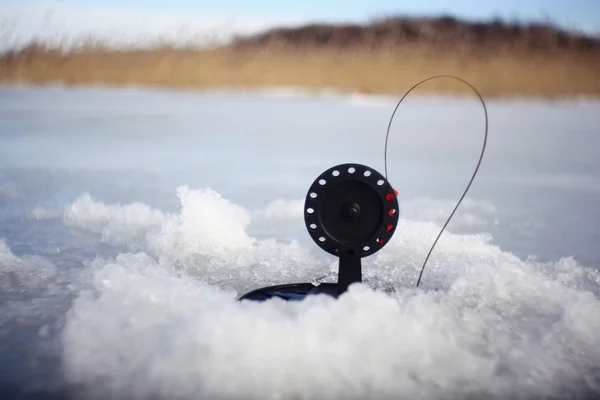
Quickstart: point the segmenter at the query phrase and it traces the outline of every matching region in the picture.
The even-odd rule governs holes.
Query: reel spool
[[[303,300],[307,295],[324,294],[336,297],[345,292],[351,283],[362,282],[362,270],[361,259],[374,254],[383,248],[394,234],[398,221],[398,208],[397,193],[380,173],[364,165],[351,163],[335,166],[322,173],[309,188],[304,205],[304,219],[308,232],[317,245],[323,250],[339,258],[339,266],[338,283],[323,283],[316,285],[309,283],[296,283],[270,286],[256,289],[241,296],[238,300],[263,301],[275,297],[290,301]]]
[[[339,275],[337,287],[337,295],[345,292],[350,284],[362,281],[362,272],[361,259],[374,254],[383,248],[394,234],[398,221],[399,209],[396,192],[382,174],[364,165],[351,163],[333,167],[322,173],[312,184],[305,199],[304,210],[304,219],[309,235],[321,249],[339,258]]]

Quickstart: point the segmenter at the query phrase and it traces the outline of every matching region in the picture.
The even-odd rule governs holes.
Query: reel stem
[[[362,282],[362,272],[361,257],[345,255],[339,258],[338,281],[337,286],[338,296],[346,292],[349,286],[354,283],[358,283]]]

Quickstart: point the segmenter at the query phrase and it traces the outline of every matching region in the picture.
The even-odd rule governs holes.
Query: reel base
[[[338,298],[338,286],[334,283],[322,283],[318,285],[308,282],[310,283],[300,283],[277,285],[260,288],[256,289],[241,296],[238,300],[265,301],[274,298],[279,298],[288,301],[303,301],[307,296],[321,294],[325,294],[335,298]]]

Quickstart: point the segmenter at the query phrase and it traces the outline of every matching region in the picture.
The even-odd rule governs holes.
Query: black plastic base
[[[296,283],[294,284],[287,284],[271,286],[256,289],[241,296],[238,300],[264,301],[276,297],[288,301],[301,301],[310,295],[325,294],[335,298],[338,298],[338,285],[334,283],[323,283],[316,285],[312,283]]]

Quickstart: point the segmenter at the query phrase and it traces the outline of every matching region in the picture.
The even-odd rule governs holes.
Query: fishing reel
[[[326,252],[339,258],[338,275],[338,283],[298,283],[272,286],[256,289],[240,297],[239,300],[248,300],[261,301],[276,297],[286,300],[303,300],[307,295],[324,294],[336,297],[344,293],[352,283],[362,282],[362,258],[375,254],[387,244],[394,234],[398,221],[399,209],[396,192],[382,174],[362,164],[343,164],[331,168],[322,173],[309,188],[304,205],[304,220],[308,233],[317,245]]]
[[[361,259],[371,255],[382,249],[390,240],[396,228],[398,220],[398,210],[397,193],[380,173],[366,166],[358,164],[343,164],[329,169],[323,173],[314,181],[309,190],[304,204],[304,219],[308,232],[317,245],[323,250],[339,258],[338,283],[322,283],[317,285],[310,283],[299,283],[273,286],[257,289],[241,296],[239,300],[254,300],[261,301],[276,297],[286,300],[301,300],[307,296],[322,293],[337,297],[346,291],[350,284],[362,281]],[[472,89],[477,96],[482,106],[485,119],[485,127],[481,152],[472,176],[463,193],[433,243],[423,263],[416,284],[418,288],[425,268],[439,239],[469,190],[477,174],[485,152],[488,134],[488,116],[486,104],[481,95],[474,86],[460,78],[448,75],[440,75],[424,79],[410,88],[398,102],[391,116],[386,133],[384,158],[386,177],[387,175],[387,150],[391,124],[398,108],[408,94],[423,83],[439,78],[449,78],[463,83]]]

